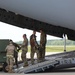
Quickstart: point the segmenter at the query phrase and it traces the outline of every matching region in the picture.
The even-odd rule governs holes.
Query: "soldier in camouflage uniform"
[[[42,50],[40,53],[40,59],[42,62],[45,58],[45,52],[46,46],[45,48],[46,44],[46,40],[47,41],[46,39],[46,35],[44,31],[42,30],[40,30],[40,34],[41,32],[40,37],[40,46]]]
[[[20,49],[21,49],[19,45],[11,40],[14,46],[15,46],[14,55],[16,67],[18,68],[18,53]]]
[[[13,44],[16,48],[14,52],[15,63],[17,68],[18,68],[18,53],[21,48],[20,47],[18,44],[13,42]]]
[[[21,56],[22,60],[24,63],[23,67],[24,67],[28,66],[28,62],[26,56],[26,55],[28,51],[28,40],[26,36],[26,34],[24,34],[23,37],[24,41],[23,39],[22,47],[21,45],[22,52]]]
[[[31,59],[31,63],[33,66],[34,62],[34,54],[37,53],[37,62],[39,62],[39,58],[38,55],[39,57],[39,52],[38,52],[36,44],[37,44],[36,39],[36,34],[35,36],[36,32],[34,29],[32,36],[31,34],[30,39],[31,51],[31,55],[30,53]]]
[[[5,49],[7,53],[6,54],[8,67],[8,72],[10,73],[14,72],[12,70],[14,62],[14,53],[15,47],[10,39],[9,45],[7,45],[6,49]]]

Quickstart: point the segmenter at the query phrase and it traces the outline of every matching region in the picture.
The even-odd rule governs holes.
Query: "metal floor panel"
[[[31,73],[34,72],[32,73],[36,72],[34,73],[42,72],[48,69],[50,70],[54,68],[58,69],[56,68],[59,68],[57,67],[62,68],[63,65],[65,69],[67,66],[67,65],[71,65],[69,66],[72,67],[75,65],[75,58],[74,54],[75,56],[75,51],[69,51],[71,52],[60,53],[46,56],[45,59],[47,59],[43,62],[39,63],[38,64],[36,58],[35,60],[35,64],[33,65],[31,65],[31,61],[28,61],[29,66],[25,67],[23,67],[23,63],[19,64],[19,68],[16,68],[14,69],[15,73]],[[72,64],[73,64],[73,65],[72,66]]]

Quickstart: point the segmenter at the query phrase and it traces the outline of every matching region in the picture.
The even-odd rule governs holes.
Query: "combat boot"
[[[28,65],[29,64],[24,64],[23,67],[27,67]]]
[[[12,70],[9,70],[8,73],[16,73]]]
[[[14,73],[14,71],[13,70],[9,68],[8,73]]]

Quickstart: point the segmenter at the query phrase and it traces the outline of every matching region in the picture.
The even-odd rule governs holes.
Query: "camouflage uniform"
[[[22,67],[24,67],[28,66],[28,62],[26,56],[26,55],[28,51],[28,41],[27,37],[26,37],[23,42],[22,45],[21,50],[22,48],[22,52],[21,56],[23,63],[24,61],[24,66]]]
[[[46,46],[45,48],[46,44],[46,35],[42,30],[40,37],[40,45],[42,50],[41,50],[40,55],[40,59],[42,62],[45,58],[45,50]]]
[[[38,60],[39,56],[38,58],[39,54],[38,56],[39,53],[37,49],[35,44],[38,43],[36,41],[36,37],[33,33],[30,37],[30,41],[31,49],[31,56],[30,54],[31,58],[31,64],[34,64],[34,54],[37,53],[37,62],[39,62],[39,58]]]
[[[14,54],[15,46],[13,44],[9,44],[9,46],[8,44],[5,50],[8,52],[6,54],[8,67],[8,72],[14,72],[12,70],[14,62]]]
[[[20,49],[20,46],[16,43],[13,42],[13,44],[16,48],[14,52],[14,55],[16,67],[18,67],[18,58],[17,60],[18,56],[18,53]]]

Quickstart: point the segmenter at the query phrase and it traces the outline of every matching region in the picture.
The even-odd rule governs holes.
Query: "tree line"
[[[64,45],[64,40],[62,39],[58,39],[60,40],[47,40],[47,45]],[[75,45],[75,41],[70,40],[66,40],[66,45]]]
[[[47,46],[52,45],[64,45],[64,40],[62,39],[57,39],[55,40],[47,40],[47,45],[46,43]],[[70,40],[66,40],[66,45],[75,45],[75,41]],[[22,44],[22,41],[19,41],[15,43]],[[30,41],[29,40],[28,45],[30,45]],[[39,41],[37,41],[38,43],[39,45]]]

